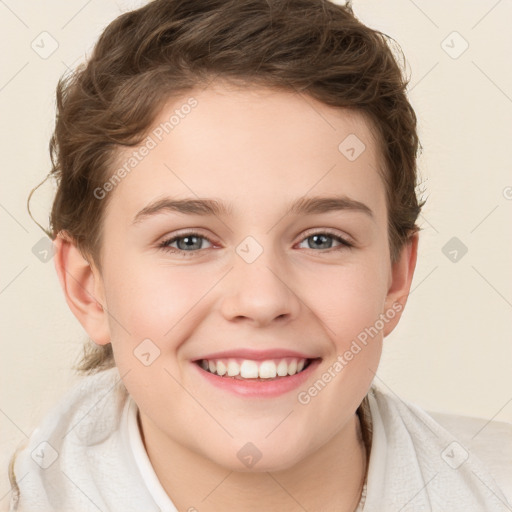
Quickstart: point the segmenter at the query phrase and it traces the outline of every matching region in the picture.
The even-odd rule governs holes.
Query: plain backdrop
[[[385,341],[383,358],[375,381],[384,388],[429,410],[512,422],[512,347],[510,334],[512,314],[512,231],[510,227],[512,208],[512,183],[510,151],[512,143],[512,74],[510,66],[512,5],[510,1],[483,0],[478,2],[429,0],[354,0],[355,14],[365,23],[388,34],[398,42],[406,56],[410,99],[417,113],[423,153],[419,161],[422,185],[429,199],[419,222],[422,228],[419,260],[408,305],[398,328]],[[120,13],[138,6],[143,2],[104,0],[45,0],[8,0],[0,2],[0,36],[3,40],[0,73],[1,140],[0,187],[1,262],[0,279],[1,342],[0,375],[0,505],[9,500],[6,466],[11,450],[32,431],[47,410],[79,379],[71,370],[87,335],[66,304],[52,261],[39,256],[49,240],[27,214],[26,203],[29,191],[45,178],[50,168],[48,145],[54,122],[54,92],[59,76],[82,61],[105,26]],[[33,195],[32,211],[39,223],[47,226],[54,186],[48,183]]]

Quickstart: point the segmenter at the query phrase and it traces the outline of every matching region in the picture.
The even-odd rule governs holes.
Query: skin
[[[125,386],[139,407],[141,430],[148,455],[164,488],[180,511],[261,510],[353,511],[359,500],[365,457],[356,410],[369,389],[380,359],[383,339],[396,327],[401,311],[307,404],[298,403],[297,392],[307,390],[350,346],[355,338],[395,304],[405,305],[416,263],[417,235],[402,248],[397,262],[390,262],[385,187],[378,169],[382,160],[370,125],[360,113],[332,108],[302,94],[252,87],[240,88],[218,83],[168,102],[155,121],[155,128],[193,95],[198,104],[114,189],[106,212],[101,256],[102,272],[82,257],[72,242],[62,237],[56,238],[56,268],[69,306],[96,344],[112,343],[115,359]],[[216,388],[199,376],[191,361],[205,354],[233,348],[297,350],[323,359],[305,386],[272,399],[244,398]],[[203,216],[165,211],[132,226],[133,217],[150,202],[167,195],[177,198],[215,198],[232,204],[231,215]],[[311,214],[290,214],[289,204],[300,197],[331,196],[336,193],[364,203],[373,214],[350,210]],[[158,248],[159,243],[192,227],[206,238],[185,255]],[[337,147],[350,134],[356,134],[367,148],[355,161],[349,161]],[[160,355],[147,367],[134,356],[134,350],[147,337],[160,349]],[[248,264],[235,250],[249,234],[264,250],[256,260]],[[245,467],[236,454],[248,441],[254,444],[263,456],[252,468]],[[319,249],[310,237],[329,230],[353,243],[348,248],[331,237]],[[132,148],[118,154],[120,166],[132,152]]]

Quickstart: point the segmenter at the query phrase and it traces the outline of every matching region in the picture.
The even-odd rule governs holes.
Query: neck
[[[221,466],[176,442],[156,429],[148,418],[140,414],[140,427],[147,453],[157,476],[176,507],[181,511],[198,510],[202,512],[217,512],[236,509],[250,512],[287,510],[291,511],[318,510],[342,512],[354,512],[359,502],[366,472],[367,453],[361,432],[361,424],[356,413],[343,428],[325,444],[286,470],[258,472],[237,472]]]

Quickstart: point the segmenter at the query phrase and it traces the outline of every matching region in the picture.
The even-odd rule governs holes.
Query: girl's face
[[[383,162],[370,129],[361,114],[331,108],[305,95],[256,88],[236,89],[219,84],[169,102],[140,146],[123,151],[111,172],[121,179],[103,187],[112,196],[105,215],[101,276],[95,271],[96,292],[105,308],[103,330],[110,341],[123,382],[138,405],[146,442],[174,443],[229,469],[262,471],[288,469],[341,434],[354,418],[354,413],[367,392],[379,364],[383,337],[394,328],[405,300],[414,266],[415,243],[405,248],[398,263],[390,264],[385,189],[379,170]]]

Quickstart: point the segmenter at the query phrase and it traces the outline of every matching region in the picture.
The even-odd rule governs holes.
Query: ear
[[[68,305],[71,310],[94,342],[99,345],[107,345],[110,341],[110,333],[108,321],[108,315],[105,305],[105,297],[103,283],[99,271],[84,258],[72,239],[61,231],[54,241],[54,259],[56,271]]]
[[[417,260],[417,252],[419,236],[417,231],[402,248],[399,257],[391,266],[391,272],[387,297],[386,297],[384,313],[388,319],[383,330],[384,337],[391,333],[398,323],[406,304],[412,281]]]

